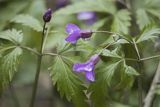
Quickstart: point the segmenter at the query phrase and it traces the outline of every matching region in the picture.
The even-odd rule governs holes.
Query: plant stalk
[[[157,68],[157,69],[154,75],[154,77],[151,84],[150,88],[145,98],[144,102],[144,106],[142,107],[152,107],[153,105],[153,103],[155,96],[156,89],[158,85],[158,83],[160,80],[160,61]]]
[[[39,77],[41,66],[43,54],[43,48],[45,36],[45,31],[46,27],[45,29],[46,25],[46,23],[45,21],[43,28],[42,35],[41,46],[39,51],[40,55],[36,55],[38,56],[37,63],[37,68],[36,72],[35,79],[33,87],[31,100],[30,105],[29,107],[34,107],[35,100],[36,96],[38,83]]]
[[[142,66],[141,61],[140,52],[139,51],[136,43],[134,39],[133,40],[133,44],[137,55],[138,63],[138,67],[140,76],[138,78],[138,91],[139,103],[139,107],[143,107],[143,83],[142,80],[143,82],[142,77],[141,64]]]

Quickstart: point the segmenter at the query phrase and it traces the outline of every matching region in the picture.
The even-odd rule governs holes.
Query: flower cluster
[[[77,63],[73,65],[73,71],[78,72],[85,72],[86,78],[88,80],[93,82],[94,80],[95,82],[95,75],[94,70],[95,66],[99,61],[100,59],[98,54],[96,54],[92,56],[91,57],[87,62],[83,63]],[[77,42],[80,38],[85,39],[90,38],[92,35],[92,31],[90,30],[81,30],[77,25],[73,24],[67,24],[66,27],[66,31],[69,35],[68,36],[65,40],[68,42],[73,43],[71,44],[76,44]]]
[[[99,61],[100,59],[98,54],[94,54],[96,55],[91,56],[89,60],[87,62],[83,63],[77,63],[73,65],[73,71],[78,72],[85,72],[86,79],[93,82],[94,80],[95,82],[95,71],[94,73],[95,66]],[[73,44],[76,44],[79,39],[82,38],[82,39],[86,39],[91,37],[93,32],[90,30],[81,30],[77,25],[73,24],[67,24],[66,27],[66,32],[68,33],[68,37],[65,39],[68,43],[69,42]],[[50,21],[52,16],[52,11],[53,10],[49,9],[44,13],[43,18],[44,22],[46,22],[46,23]]]

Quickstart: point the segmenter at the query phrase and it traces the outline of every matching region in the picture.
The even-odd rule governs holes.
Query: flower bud
[[[52,10],[50,8],[44,13],[43,18],[44,22],[50,22],[52,15]]]

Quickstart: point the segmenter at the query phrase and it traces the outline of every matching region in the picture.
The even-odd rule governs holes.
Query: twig
[[[155,74],[151,85],[147,95],[146,96],[144,102],[144,107],[152,107],[153,101],[155,97],[155,92],[157,85],[160,80],[160,61],[159,63]]]
[[[25,50],[29,51],[35,54],[35,55],[39,55],[41,54],[37,51],[29,47],[23,46],[21,46],[19,47]]]
[[[138,89],[139,103],[139,107],[143,107],[143,89],[142,85],[143,85],[142,81],[142,77],[141,64],[142,66],[141,61],[140,52],[139,51],[136,43],[134,39],[133,40],[133,44],[137,55],[138,61],[139,59],[138,63],[138,67],[140,75],[138,78]]]
[[[132,41],[126,38],[122,35],[118,33],[114,32],[106,31],[92,31],[92,33],[105,33],[115,35],[117,35],[121,38],[119,39],[123,39],[127,41],[128,43],[133,44]]]
[[[159,58],[160,56],[160,55],[156,55],[154,56],[143,58],[141,58],[141,61],[149,60],[155,58]]]

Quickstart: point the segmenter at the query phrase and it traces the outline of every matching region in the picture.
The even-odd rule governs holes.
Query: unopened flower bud
[[[50,22],[52,15],[52,10],[50,8],[44,13],[43,18],[44,22]]]

